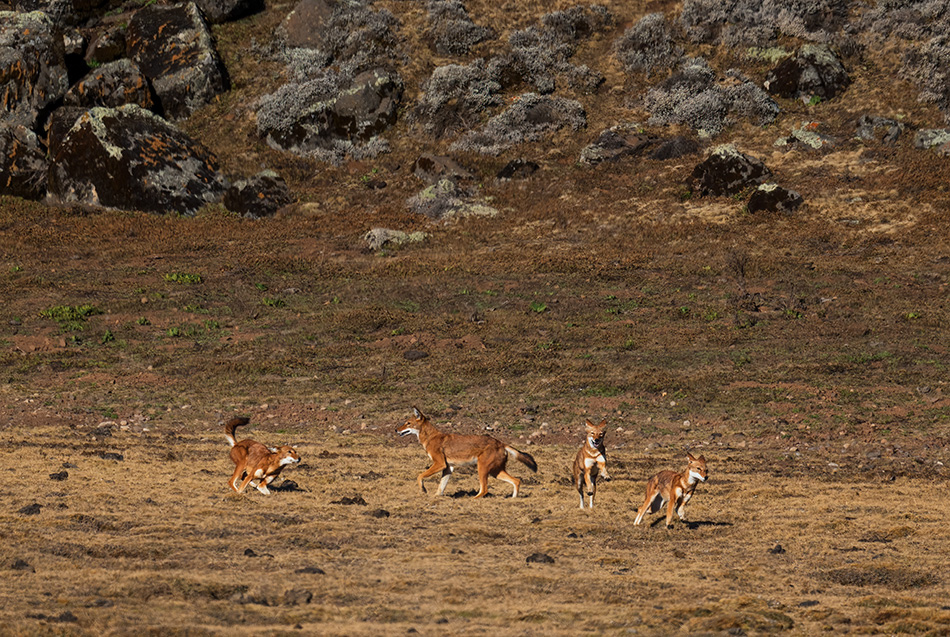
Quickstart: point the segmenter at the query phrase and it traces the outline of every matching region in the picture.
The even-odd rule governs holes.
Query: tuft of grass
[[[261,304],[268,307],[280,308],[285,306],[285,301],[278,297],[262,297]]]
[[[175,272],[167,273],[163,277],[166,282],[188,285],[191,285],[201,283],[203,280],[201,275],[195,273]]]
[[[60,326],[61,331],[65,332],[70,331],[82,331],[85,320],[90,316],[103,313],[98,307],[91,305],[82,305],[78,306],[55,306],[39,312],[41,317],[52,319],[57,322]]]

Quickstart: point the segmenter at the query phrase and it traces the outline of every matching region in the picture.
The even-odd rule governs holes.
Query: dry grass
[[[857,483],[826,472],[794,477],[771,477],[769,454],[746,453],[716,445],[701,447],[710,460],[710,476],[687,509],[690,525],[631,525],[645,479],[655,469],[681,464],[674,449],[650,453],[614,434],[613,480],[600,486],[596,510],[580,512],[566,475],[574,447],[554,444],[531,447],[541,467],[537,476],[515,468],[525,480],[523,499],[511,500],[509,486],[493,480],[488,499],[470,498],[477,481],[471,472],[454,477],[444,498],[418,493],[413,478],[425,465],[422,449],[381,428],[361,434],[335,434],[313,427],[303,438],[262,426],[251,431],[257,439],[297,442],[304,462],[284,475],[300,487],[266,496],[230,494],[225,483],[230,472],[223,437],[216,432],[159,425],[147,432],[55,427],[38,425],[28,431],[9,428],[2,433],[3,463],[12,473],[4,500],[2,561],[8,584],[0,595],[0,620],[7,634],[285,634],[486,634],[569,634],[705,632],[880,633],[946,631],[950,618],[945,598],[946,499],[930,497],[947,485],[919,479]],[[69,477],[59,482],[45,477],[65,467]],[[553,563],[527,561],[535,553],[549,555]],[[100,458],[103,452],[121,453],[122,460]],[[37,514],[24,513],[33,503],[41,505]],[[366,504],[344,505],[348,497]]]

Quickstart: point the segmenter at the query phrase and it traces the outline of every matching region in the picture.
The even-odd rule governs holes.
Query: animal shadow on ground
[[[284,480],[280,485],[275,487],[271,485],[270,489],[273,491],[282,492],[304,492],[307,490],[300,487],[295,481],[291,480]]]
[[[698,521],[683,521],[682,524],[686,526],[688,530],[695,530],[704,527],[730,527],[734,525],[729,522],[721,522],[705,520]],[[658,516],[648,525],[652,528],[665,523],[665,518],[662,516]],[[678,525],[674,524],[672,528],[674,528]]]
[[[689,530],[694,530],[703,527],[707,526],[714,527],[730,527],[734,525],[729,522],[722,522],[703,520],[701,521],[690,521],[684,522]]]
[[[468,490],[458,490],[451,494],[449,497],[457,499],[460,498],[472,497],[478,494],[478,489],[470,489]],[[482,497],[487,498],[491,498],[496,497],[491,493],[487,493]]]

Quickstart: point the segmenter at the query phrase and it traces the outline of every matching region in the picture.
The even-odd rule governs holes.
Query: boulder
[[[196,0],[196,4],[208,22],[216,24],[237,20],[264,10],[264,0]]]
[[[774,142],[774,146],[787,149],[798,148],[805,150],[826,150],[834,147],[837,143],[836,139],[819,131],[823,128],[819,122],[802,122],[800,127],[792,130],[790,135],[781,137]]]
[[[738,151],[731,145],[724,145],[715,149],[706,160],[695,167],[688,182],[689,188],[701,195],[724,196],[739,193],[747,188],[761,184],[771,178],[771,172],[761,161]]]
[[[26,199],[39,200],[45,196],[46,192],[47,169],[46,152],[34,132],[24,126],[7,123],[0,123],[0,194],[18,196]]]
[[[272,171],[264,171],[250,178],[236,181],[225,192],[222,202],[227,209],[250,218],[259,218],[273,215],[280,208],[293,202],[294,198],[284,180],[278,175]]]
[[[642,155],[657,142],[656,138],[646,133],[637,125],[618,125],[610,128],[602,132],[596,141],[586,147],[581,151],[580,160],[581,164],[594,165],[606,161],[613,162],[625,157],[634,157]]]
[[[372,156],[384,149],[386,144],[376,138],[395,122],[403,91],[403,85],[398,75],[381,69],[362,72],[346,86],[340,87],[337,78],[329,76],[300,84],[287,84],[275,93],[261,99],[257,117],[258,132],[271,147],[305,156],[311,156],[338,163],[347,155],[356,158]]]
[[[769,72],[763,85],[768,92],[783,98],[798,98],[811,99],[816,97],[825,100],[831,99],[845,90],[850,83],[850,77],[839,59],[829,47],[824,45],[805,45],[794,54],[781,62]]]
[[[937,154],[941,156],[950,156],[950,129],[927,129],[918,131],[915,135],[914,142],[915,148],[926,150],[932,149]]]
[[[427,239],[428,235],[423,232],[418,232],[408,233],[401,231],[378,227],[370,230],[363,235],[363,239],[367,244],[371,251],[377,251],[386,247],[397,247],[409,243],[416,243],[421,242]]]
[[[498,213],[497,209],[480,202],[477,198],[454,182],[448,179],[444,179],[424,189],[407,201],[408,205],[414,212],[424,215],[433,220],[450,220],[465,217],[479,216],[484,217],[495,217]]]
[[[216,157],[180,130],[160,117],[136,105],[127,105],[116,109],[97,107],[83,113],[61,139],[51,140],[51,160],[49,172],[49,198],[56,203],[77,203],[125,210],[192,215],[204,205],[219,201],[228,184],[219,170]]]
[[[700,149],[699,143],[693,139],[681,136],[676,136],[660,142],[649,155],[649,159],[664,161],[674,159],[693,154],[698,153]]]
[[[804,200],[800,194],[773,183],[766,183],[761,185],[753,192],[747,205],[747,210],[753,214],[763,212],[778,212],[790,214],[799,208]]]
[[[3,109],[0,121],[16,126],[21,126],[38,131],[53,105],[61,99],[69,88],[63,37],[46,14],[36,11],[24,14],[5,11],[0,13],[0,83],[3,93],[2,97]]]
[[[150,5],[136,12],[130,21],[126,33],[127,53],[149,79],[159,100],[161,111],[166,117],[173,120],[186,118],[196,110],[229,88],[227,73],[219,58],[209,28],[194,2],[180,5]]]
[[[68,106],[81,106],[89,108],[99,106],[114,108],[127,104],[136,104],[148,110],[154,110],[157,105],[149,81],[135,63],[128,59],[124,58],[103,65],[93,70],[69,89],[64,99],[64,104]]]
[[[41,12],[47,15],[58,27],[77,26],[99,17],[112,9],[122,5],[122,0],[12,0],[11,5],[19,13]]]
[[[901,122],[888,118],[876,116],[863,115],[859,117],[856,126],[856,137],[863,140],[868,141],[877,139],[886,145],[893,145],[897,142],[904,130],[905,125]],[[878,131],[884,129],[883,135]]]
[[[540,165],[533,161],[522,158],[517,158],[510,161],[496,174],[496,178],[502,181],[520,180],[527,179],[533,175],[540,169]]]
[[[376,11],[370,8],[369,3],[347,0],[300,0],[278,28],[276,34],[279,41],[287,50],[300,49],[312,50],[309,55],[303,54],[308,60],[316,55],[320,66],[348,66],[365,68],[378,64],[383,60],[394,59],[398,22],[390,11],[383,9]],[[302,53],[290,52],[291,58]]]
[[[126,48],[126,40],[125,36],[126,28],[115,26],[107,29],[99,34],[91,43],[87,48],[86,55],[87,62],[100,65],[115,61],[125,56]]]

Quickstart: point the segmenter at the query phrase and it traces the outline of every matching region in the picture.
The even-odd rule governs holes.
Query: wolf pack
[[[519,496],[521,480],[507,472],[508,459],[513,458],[536,472],[539,466],[531,455],[486,434],[469,435],[443,432],[433,425],[430,418],[413,406],[412,416],[395,430],[400,436],[415,435],[423,447],[431,462],[430,466],[416,477],[421,493],[426,493],[425,480],[441,472],[438,494],[443,495],[449,480],[456,467],[475,465],[480,487],[475,499],[487,495],[489,476],[513,485],[512,498]],[[243,493],[249,485],[266,495],[271,493],[268,487],[286,467],[300,462],[300,457],[293,446],[270,447],[251,439],[236,440],[236,429],[249,423],[249,418],[235,417],[225,423],[225,434],[230,447],[230,458],[236,467],[228,483],[236,493]],[[662,470],[647,480],[643,503],[638,508],[634,524],[639,526],[645,514],[665,511],[667,529],[672,527],[675,513],[685,523],[685,507],[692,497],[698,484],[707,480],[708,474],[706,458],[702,455],[695,457],[687,451],[687,466],[683,471]],[[588,508],[593,509],[598,480],[611,480],[607,468],[605,440],[607,428],[606,419],[595,425],[589,418],[585,423],[585,441],[574,457],[572,468],[572,483],[578,494],[580,509],[585,509],[585,494]]]

